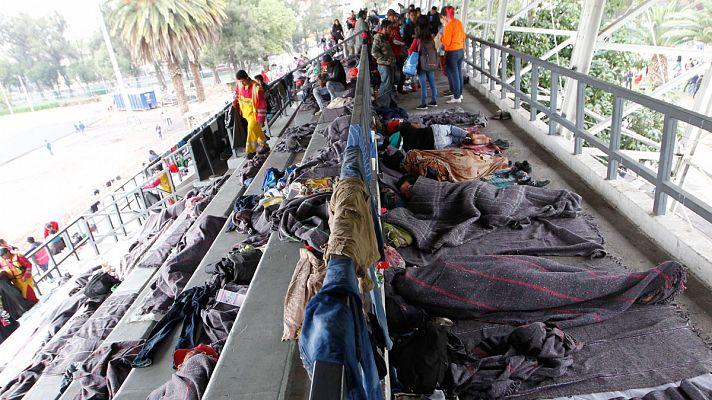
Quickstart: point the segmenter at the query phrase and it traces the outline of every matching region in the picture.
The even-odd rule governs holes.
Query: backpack
[[[435,44],[433,40],[420,40],[420,67],[422,71],[435,71],[437,68],[439,60],[436,49]]]

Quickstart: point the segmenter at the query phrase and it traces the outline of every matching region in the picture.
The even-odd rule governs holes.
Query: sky
[[[67,37],[71,39],[75,39],[88,36],[99,30],[98,21],[96,17],[98,10],[98,5],[100,0],[0,0],[0,14],[9,15],[15,15],[23,12],[33,16],[38,16],[50,14],[57,11],[64,16],[68,24]]]

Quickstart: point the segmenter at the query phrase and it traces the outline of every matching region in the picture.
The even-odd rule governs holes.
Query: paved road
[[[107,115],[105,108],[99,103],[39,111],[34,113],[24,113],[0,117],[0,146],[3,150],[0,154],[0,165],[4,164],[31,151],[44,146],[44,139],[53,142],[71,134],[76,134],[73,124],[80,120],[87,125],[91,125],[101,118]]]

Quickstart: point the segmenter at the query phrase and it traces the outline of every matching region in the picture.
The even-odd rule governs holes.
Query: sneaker
[[[428,103],[428,106],[431,107],[437,107],[438,105],[436,101],[430,101],[432,102]]]
[[[419,105],[421,106],[416,107],[416,110],[427,110],[428,108],[428,106],[424,104]]]
[[[461,103],[462,101],[462,97],[458,98],[454,98],[453,96],[453,98],[447,101],[446,103],[451,104],[457,103]]]
[[[452,91],[448,90],[445,90],[442,94],[442,96],[447,97],[447,96],[451,96],[453,95]]]
[[[315,111],[314,116],[320,116],[322,113],[322,111],[320,110],[316,112]]]

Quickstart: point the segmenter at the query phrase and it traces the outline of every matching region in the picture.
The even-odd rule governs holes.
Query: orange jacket
[[[442,33],[441,42],[444,46],[445,51],[454,51],[464,49],[466,35],[461,21],[455,18],[446,24]]]

